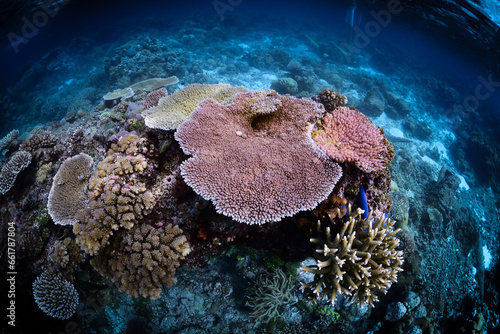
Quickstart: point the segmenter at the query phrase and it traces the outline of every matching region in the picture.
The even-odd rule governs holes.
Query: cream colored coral
[[[313,302],[320,299],[328,299],[333,305],[339,293],[345,295],[350,302],[355,302],[361,305],[368,304],[372,306],[378,299],[376,292],[386,293],[392,283],[397,281],[397,272],[402,271],[403,257],[402,251],[397,251],[396,248],[399,244],[399,240],[394,237],[399,231],[393,229],[395,221],[382,217],[374,221],[370,215],[364,219],[360,218],[363,210],[352,212],[349,205],[349,220],[340,223],[340,229],[334,238],[329,227],[326,228],[326,238],[320,237],[312,238],[310,241],[318,245],[316,252],[317,263],[313,266],[301,266],[302,272],[314,273],[314,281],[307,283],[301,283],[301,288],[306,298]],[[321,232],[321,226],[318,221],[317,232]]]
[[[145,124],[150,128],[168,130],[175,129],[179,125],[186,120],[199,103],[207,98],[211,98],[222,104],[227,104],[232,102],[238,92],[245,92],[249,90],[241,86],[233,87],[227,84],[216,84],[210,85],[196,84],[192,84],[180,90],[179,90],[168,96],[164,97],[159,100],[158,105],[149,109],[145,110],[142,114],[145,120]]]
[[[88,199],[86,192],[88,182],[93,162],[93,158],[83,152],[70,158],[66,159],[60,167],[53,180],[52,186],[49,194],[47,207],[50,215],[56,224],[65,225],[73,225],[76,221],[75,217],[76,213],[84,207]]]

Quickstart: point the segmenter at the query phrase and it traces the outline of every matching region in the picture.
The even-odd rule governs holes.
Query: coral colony
[[[388,179],[387,167],[393,156],[393,148],[380,129],[376,128],[367,117],[353,109],[341,105],[347,103],[346,98],[331,89],[323,91],[315,100],[278,94],[275,90],[249,91],[243,87],[235,87],[225,84],[210,85],[192,84],[169,95],[164,88],[151,90],[144,100],[142,116],[147,127],[173,133],[185,157],[180,151],[160,152],[153,137],[125,131],[110,139],[109,149],[99,158],[82,152],[64,160],[54,176],[48,199],[48,212],[56,224],[72,226],[75,238],[55,243],[49,271],[45,271],[33,284],[36,302],[46,314],[63,319],[71,317],[78,303],[78,295],[71,282],[60,277],[74,278],[75,261],[83,261],[84,257],[71,250],[78,247],[91,257],[90,262],[97,272],[111,280],[120,290],[134,297],[160,298],[163,283],[169,288],[176,282],[175,273],[181,262],[197,246],[190,245],[183,231],[162,208],[175,206],[177,193],[173,184],[182,180],[204,199],[212,202],[217,212],[244,224],[269,224],[311,209],[319,220],[310,224],[312,233],[318,235],[310,240],[319,246],[313,255],[318,259],[316,265],[302,267],[302,271],[313,273],[315,278],[301,288],[306,299],[315,302],[325,298],[333,304],[340,293],[352,302],[374,306],[378,292],[386,293],[402,268],[402,251],[395,251],[400,241],[395,238],[394,222],[379,213],[376,217],[372,211],[362,219],[363,209],[351,210],[351,202],[344,218],[340,210],[347,202],[343,197],[346,179],[356,181],[348,186],[360,189],[364,202],[368,204],[361,182],[366,176],[383,171]],[[2,170],[2,193],[8,192],[17,174],[31,162],[31,151],[54,144],[49,133],[30,138]],[[250,304],[255,318],[261,322],[267,317],[259,298],[268,289],[275,289],[288,300],[294,300],[290,283],[283,272],[278,271],[275,280],[266,280]],[[104,98],[108,100],[124,95],[116,91]],[[17,137],[14,132],[2,140],[5,144]],[[161,155],[170,155],[171,165],[165,162]],[[372,191],[371,202],[377,200],[377,191]],[[270,313],[277,315],[277,305]],[[386,203],[382,207],[388,209],[390,204]],[[370,203],[372,208],[381,207]]]

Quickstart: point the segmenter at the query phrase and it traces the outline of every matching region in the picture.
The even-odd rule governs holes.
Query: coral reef
[[[140,220],[151,211],[155,203],[154,193],[147,189],[142,176],[147,173],[148,163],[144,154],[147,154],[149,149],[144,138],[140,138],[134,134],[127,134],[120,137],[119,142],[112,145],[106,158],[98,164],[89,182],[89,196],[90,200],[87,206],[78,212],[74,218],[78,220],[73,229],[77,236],[76,240],[82,249],[91,255],[97,254],[101,247],[106,245],[113,232],[121,228],[130,229]]]
[[[309,139],[309,131],[316,120],[322,115],[323,111],[318,104],[310,100],[280,95],[273,91],[265,90],[238,94],[234,103],[224,106],[211,99],[205,100],[197,107],[188,120],[179,126],[175,136],[184,152],[193,156],[182,164],[181,172],[185,182],[206,199],[212,200],[218,212],[231,217],[237,221],[252,224],[262,224],[269,221],[277,221],[300,211],[314,208],[318,203],[326,198],[342,174],[341,168],[316,149],[314,145]]]
[[[394,236],[400,231],[392,229],[395,222],[387,218],[380,218],[373,221],[371,215],[364,219],[360,218],[364,210],[351,211],[349,206],[348,218],[331,227],[340,229],[334,238],[333,231],[327,226],[325,236],[311,238],[311,242],[317,244],[316,257],[317,264],[310,266],[301,266],[302,272],[314,273],[313,281],[301,284],[301,289],[305,297],[312,302],[322,299],[326,299],[334,304],[338,294],[346,295],[350,302],[358,303],[362,306],[366,303],[372,306],[378,299],[376,291],[386,293],[392,283],[397,281],[397,273],[402,270],[403,258],[403,253],[394,249],[399,245],[399,240]],[[321,222],[317,223],[317,233],[321,233]]]
[[[4,195],[6,193],[12,188],[17,177],[17,175],[31,163],[31,154],[26,151],[17,151],[9,160],[3,167],[0,173],[0,194]]]
[[[394,151],[392,145],[386,138],[382,130],[376,127],[367,117],[356,110],[345,107],[339,107],[332,112],[325,115],[321,120],[321,124],[313,133],[313,138],[318,147],[322,150],[335,161],[341,163],[353,163],[361,170],[368,173],[381,170],[387,166],[391,161],[394,155]]]
[[[222,104],[228,104],[234,101],[236,94],[240,92],[245,92],[249,90],[241,86],[234,87],[227,84],[216,84],[210,85],[192,84],[182,89],[174,92],[174,93],[159,100],[158,105],[144,111],[142,115],[144,117],[146,126],[157,129],[169,130],[177,128],[180,124],[186,120],[200,102],[206,98],[210,98]]]
[[[47,207],[50,215],[56,224],[65,225],[72,225],[76,223],[75,214],[87,204],[88,198],[86,191],[93,161],[92,157],[84,153],[80,154],[67,159],[61,165],[53,180],[48,199]]]
[[[135,226],[131,231],[123,231],[120,236],[116,238],[114,242],[90,262],[100,273],[113,281],[119,289],[134,297],[149,297],[153,299],[159,298],[162,290],[162,283],[170,287],[176,282],[174,275],[179,263],[190,251],[186,238],[179,227],[170,224],[157,228],[145,224]]]
[[[33,283],[33,292],[35,300],[38,305],[43,312],[50,316],[64,320],[68,319],[75,313],[79,303],[79,299],[78,294],[74,286],[69,282],[62,279],[56,275],[45,270]]]
[[[291,278],[284,273],[279,267],[273,272],[272,276],[261,280],[255,287],[254,291],[249,297],[247,304],[252,310],[250,314],[251,318],[260,323],[267,323],[279,316],[279,307],[287,303],[294,303],[298,300],[293,294],[294,287]]]

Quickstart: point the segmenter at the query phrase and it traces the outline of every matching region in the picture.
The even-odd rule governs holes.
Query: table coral
[[[176,91],[172,94],[160,99],[157,106],[145,110],[142,114],[145,120],[145,124],[150,128],[168,130],[174,129],[188,118],[198,104],[206,98],[211,98],[222,104],[227,104],[232,102],[236,94],[240,92],[245,92],[249,90],[241,86],[231,86],[227,84],[215,84],[211,85],[195,84],[191,84],[184,88]]]
[[[56,224],[65,225],[73,225],[78,221],[74,218],[77,212],[85,207],[88,199],[86,192],[93,162],[93,158],[83,152],[79,154],[67,159],[63,162],[58,171],[54,177],[51,189],[49,194],[47,207],[50,215]]]
[[[112,280],[120,290],[125,292],[130,296],[137,297],[141,296],[153,299],[159,298],[162,290],[162,283],[170,287],[177,282],[174,273],[180,262],[190,251],[186,238],[179,227],[171,224],[157,228],[145,224],[135,226],[131,231],[123,231],[118,239],[90,262],[103,275]]]
[[[76,218],[79,222],[74,225],[74,231],[77,236],[76,240],[82,249],[91,255],[97,254],[101,247],[105,246],[113,232],[120,229],[130,229],[146,215],[150,213],[155,203],[154,194],[146,188],[145,180],[148,163],[145,155],[148,150],[145,139],[133,134],[126,134],[119,139],[118,143],[112,145],[106,158],[98,164],[89,182],[89,205],[77,213]]]
[[[330,227],[326,227],[326,235],[312,238],[311,242],[317,244],[316,257],[317,263],[313,266],[302,266],[301,271],[315,274],[312,282],[302,283],[301,288],[305,297],[312,302],[322,299],[328,299],[333,305],[339,293],[347,296],[349,301],[358,303],[362,306],[366,303],[372,306],[378,299],[376,291],[386,293],[392,283],[396,282],[398,272],[402,271],[403,257],[402,251],[395,250],[400,241],[394,236],[400,231],[393,229],[395,221],[382,217],[373,222],[371,212],[365,220],[361,218],[363,210],[352,211],[349,205],[348,217],[343,221],[337,217],[332,228],[339,228],[338,232],[334,237]],[[316,233],[321,233],[321,225],[318,221]]]
[[[394,155],[393,145],[386,138],[382,130],[376,127],[370,120],[370,119],[358,111],[347,107],[338,107],[331,114],[327,114],[321,119],[321,123],[313,132],[312,137],[319,148],[335,161],[339,163],[351,163],[363,171],[368,173],[381,170],[387,166],[391,161]]]
[[[318,151],[310,140],[309,133],[313,123],[322,115],[323,109],[316,103],[307,99],[300,99],[290,96],[282,96],[271,90],[264,90],[238,94],[234,103],[224,106],[211,99],[206,100],[200,103],[189,119],[179,126],[175,136],[184,152],[193,156],[182,164],[181,171],[185,181],[199,194],[213,202],[218,212],[231,217],[237,221],[252,224],[261,224],[271,221],[278,221],[284,217],[292,215],[302,210],[312,209],[330,193],[342,174],[340,166]]]

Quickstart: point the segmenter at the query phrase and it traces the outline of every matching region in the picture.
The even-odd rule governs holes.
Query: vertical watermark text
[[[16,278],[17,274],[16,267],[16,236],[15,223],[12,221],[8,223],[7,236],[7,288],[8,286],[7,294],[8,304],[7,311],[8,325],[14,327],[16,326]]]

